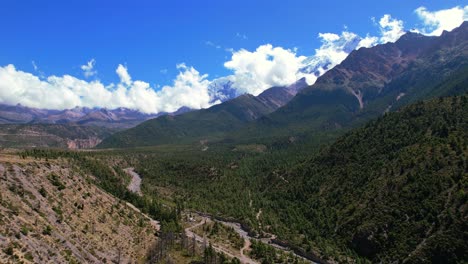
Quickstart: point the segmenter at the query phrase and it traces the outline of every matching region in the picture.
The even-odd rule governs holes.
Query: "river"
[[[276,243],[271,239],[277,237],[272,234],[271,238],[263,238],[259,239],[249,235],[248,231],[243,229],[241,224],[237,222],[218,219],[214,219],[211,215],[200,213],[198,214],[203,218],[207,218],[213,221],[217,221],[222,224],[226,226],[232,227],[240,236],[246,240],[246,244],[240,251],[240,259],[242,263],[258,263],[243,254],[243,251],[250,246],[250,241],[254,239],[270,245],[277,249],[288,253],[292,253],[293,255],[311,263],[316,263],[311,260],[300,255],[286,247],[280,245]],[[142,196],[141,189],[141,178],[139,174],[134,171],[134,168],[127,168],[123,170],[132,177],[130,184],[127,187],[129,190]],[[191,237],[195,235],[198,240],[202,241],[202,238],[196,236],[196,234],[191,231],[195,226],[186,229],[186,234]],[[214,245],[215,250],[226,254],[233,258],[234,256],[223,249],[219,248]],[[258,217],[261,213],[261,209],[257,215],[257,216]],[[158,225],[159,230],[159,222],[155,221]],[[201,224],[202,222],[198,223]]]
[[[222,224],[233,228],[240,236],[246,240],[256,240],[272,246],[279,250],[289,253],[291,253],[295,256],[311,263],[317,263],[297,254],[293,251],[287,248],[275,243],[271,238],[260,238],[262,239],[255,238],[249,235],[247,231],[243,229],[240,223],[227,221],[217,219],[215,220]]]

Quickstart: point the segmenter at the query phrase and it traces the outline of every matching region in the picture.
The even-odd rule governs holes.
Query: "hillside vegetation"
[[[163,148],[124,154],[138,158],[137,167],[143,178],[144,192],[157,193],[161,196],[183,202],[184,206],[239,220],[260,235],[276,234],[280,240],[314,254],[341,262],[347,260],[362,260],[390,262],[396,260],[412,263],[443,260],[448,263],[456,263],[467,259],[465,242],[467,238],[466,217],[468,179],[466,157],[467,151],[468,97],[466,95],[432,100],[415,104],[394,113],[390,113],[368,124],[341,137],[334,143],[313,154],[313,149],[309,154],[298,146],[270,152],[262,152],[259,146],[240,146],[230,149],[219,146],[204,152],[196,148],[181,148],[176,151]]]
[[[466,96],[438,99],[413,105],[397,113],[390,114],[342,137],[335,143],[324,149],[315,157],[291,170],[286,178],[297,184],[271,192],[269,196],[275,201],[271,209],[283,212],[282,208],[293,208],[283,213],[284,224],[298,230],[311,241],[327,240],[344,248],[349,248],[374,262],[405,261],[409,263],[440,262],[455,263],[467,260],[467,220],[468,176],[467,172],[468,134],[468,97]],[[299,214],[301,222],[290,218]],[[287,225],[289,221],[298,225]]]

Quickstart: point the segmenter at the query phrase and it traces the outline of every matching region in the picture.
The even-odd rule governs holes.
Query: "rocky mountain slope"
[[[91,183],[92,175],[87,174],[64,159],[46,160],[23,158],[6,153],[0,153],[0,258],[2,263],[131,263],[143,260],[147,249],[155,240],[155,233],[158,227],[153,225],[148,219],[128,204],[111,196]]]
[[[53,148],[76,149],[92,148],[101,142],[104,138],[109,136],[116,131],[115,129],[93,126],[82,126],[70,124],[9,124],[7,125],[0,125],[0,147],[5,148]]]
[[[361,124],[386,112],[396,110],[400,107],[416,101],[432,97],[456,94],[462,94],[467,91],[466,83],[468,76],[468,22],[464,22],[460,27],[455,29],[451,32],[445,32],[439,37],[429,37],[413,33],[408,33],[402,36],[397,42],[380,45],[370,48],[362,48],[351,53],[343,62],[320,77],[315,84],[303,90],[289,103],[271,114],[260,119],[242,136],[253,135],[258,132],[265,134],[292,131],[299,133],[309,131],[320,131],[341,128]],[[458,81],[458,85],[448,85],[454,81]]]

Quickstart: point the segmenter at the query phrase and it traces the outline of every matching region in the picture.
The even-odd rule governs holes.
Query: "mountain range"
[[[445,32],[439,37],[429,37],[414,33],[408,32],[395,42],[368,48],[362,48],[353,52],[339,65],[327,72],[317,80],[315,84],[303,90],[289,103],[275,112],[258,120],[245,131],[242,136],[253,136],[260,131],[266,135],[266,131],[277,134],[293,132],[298,135],[310,131],[316,131],[333,130],[353,127],[381,115],[386,112],[398,110],[402,106],[424,99],[440,96],[446,96],[456,94],[463,94],[466,90],[468,66],[468,22],[464,22],[460,27],[450,32]],[[451,86],[446,83],[459,82],[458,86]]]
[[[76,107],[72,109],[58,110],[53,110],[32,108],[19,105],[0,105],[0,147],[26,148],[37,147],[48,147],[78,149],[95,147],[99,143],[105,138],[118,131],[133,127],[149,119],[164,115],[177,115],[191,111],[191,109],[184,107],[172,113],[145,114],[135,110],[124,108],[110,109],[94,109],[83,107]]]
[[[256,97],[245,95],[204,110],[200,110],[174,117],[162,117],[148,121],[132,129],[115,134],[102,142],[99,147],[114,147],[145,146],[179,142],[187,143],[202,140],[236,139],[244,141],[249,138],[260,140],[275,137],[299,137],[312,131],[328,131],[348,129],[388,112],[397,110],[402,106],[427,98],[466,93],[468,65],[468,22],[464,22],[460,27],[450,32],[445,32],[439,37],[430,37],[415,33],[408,32],[397,41],[369,48],[361,48],[352,52],[343,62],[321,76],[316,83],[297,92],[290,102],[282,101],[271,108],[264,103],[267,96],[269,104],[276,99],[268,95],[271,89]],[[443,87],[449,81],[459,82],[459,85]]]
[[[110,110],[105,108],[99,109],[93,109],[85,107],[76,107],[72,109],[58,110],[40,109],[27,107],[20,105],[10,106],[12,105],[0,105],[0,124],[68,124],[70,123],[82,125],[92,125],[124,129],[134,126],[148,119],[156,117],[157,115],[145,114],[138,111],[125,108],[119,108]],[[158,115],[165,114],[166,113],[162,113]]]
[[[204,141],[208,139],[218,138],[228,132],[241,128],[246,124],[272,112],[285,105],[301,90],[307,86],[305,79],[303,78],[293,84],[285,87],[273,87],[256,96],[245,94],[212,107],[175,116],[163,116],[150,120],[131,129],[120,132],[108,138],[98,146],[103,148],[118,146],[120,147],[145,146],[174,143],[191,142],[199,140]]]

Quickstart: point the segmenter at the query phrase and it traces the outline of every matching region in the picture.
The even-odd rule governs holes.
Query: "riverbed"
[[[142,180],[139,174],[134,171],[134,168],[127,168],[123,170],[127,173],[127,174],[131,176],[131,181],[129,185],[127,187],[128,190],[137,194],[141,196],[142,195],[141,190],[141,184]]]

